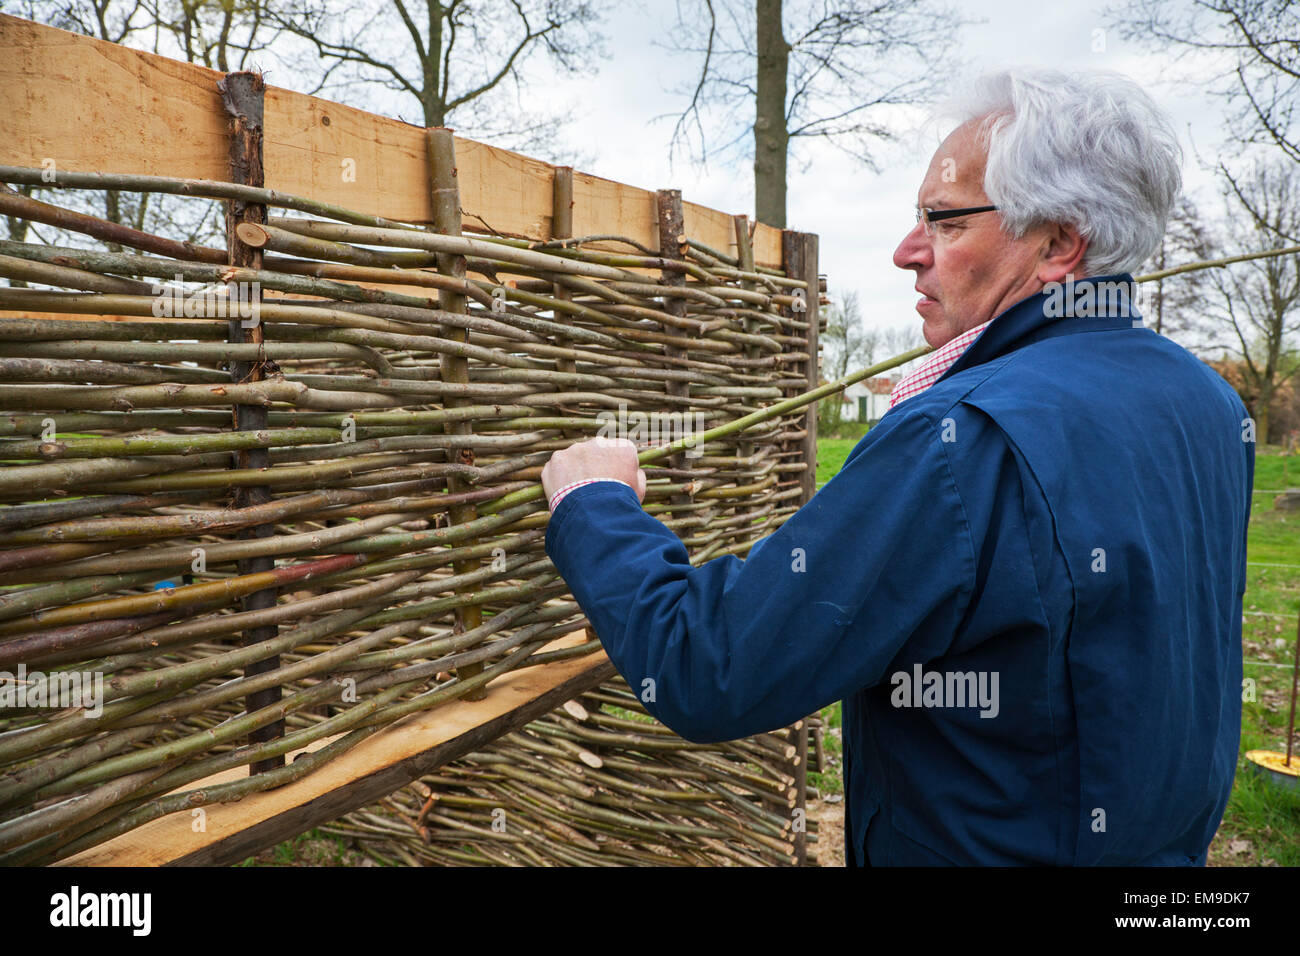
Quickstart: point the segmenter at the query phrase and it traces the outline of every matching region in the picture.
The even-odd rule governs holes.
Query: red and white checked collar
[[[894,386],[890,397],[890,408],[932,386],[956,361],[990,323],[986,322],[954,338],[935,351],[919,368],[905,376]]]

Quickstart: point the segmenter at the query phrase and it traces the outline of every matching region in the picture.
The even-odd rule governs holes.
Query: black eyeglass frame
[[[995,211],[999,208],[996,204],[976,207],[966,207],[954,209],[932,210],[926,207],[917,207],[917,222],[927,224],[982,212]],[[930,236],[930,231],[926,229],[926,234]]]

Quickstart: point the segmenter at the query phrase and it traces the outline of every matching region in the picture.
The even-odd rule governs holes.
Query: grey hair
[[[1133,272],[1159,248],[1173,203],[1181,187],[1182,149],[1166,116],[1134,81],[1114,72],[1065,73],[1046,69],[1014,69],[980,77],[940,109],[939,115],[962,124],[974,121],[988,152],[983,188],[992,203],[998,205],[1005,230],[1017,239],[1029,228],[1046,223],[1073,223],[1090,242],[1081,267],[1086,275]]]

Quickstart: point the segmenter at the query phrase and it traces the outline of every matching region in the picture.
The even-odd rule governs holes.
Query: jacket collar
[[[1131,273],[1121,274],[1082,278],[1052,285],[1014,304],[995,317],[978,337],[937,381],[942,381],[966,369],[982,364],[1039,341],[1058,336],[1095,331],[1143,328],[1142,319],[1130,290],[1136,289]]]

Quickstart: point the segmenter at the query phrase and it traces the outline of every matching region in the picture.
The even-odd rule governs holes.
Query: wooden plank
[[[696,203],[684,202],[685,235],[733,256],[739,256],[734,230],[734,216]],[[756,264],[779,268],[781,263],[781,230],[763,223],[757,223],[751,243]]]
[[[0,143],[0,164],[39,167],[48,159],[59,169],[226,180],[225,117],[216,87],[220,72],[0,14],[0,116],[5,117]],[[265,108],[265,162],[268,187],[394,219],[428,224],[432,218],[423,128],[301,93],[267,86]],[[554,165],[515,152],[456,137],[458,175],[464,212],[463,229],[550,240]],[[574,173],[575,235],[615,234],[628,236],[652,249],[657,247],[655,192],[582,173]],[[685,202],[685,224],[689,236],[731,255],[736,251],[730,214]],[[754,256],[760,265],[780,266],[780,230],[760,224],[754,233]]]
[[[800,317],[808,322],[806,349],[810,357],[806,365],[807,390],[811,391],[821,385],[819,342],[820,309],[819,248],[818,235],[800,232],[801,256],[802,273],[791,277],[802,279],[807,283],[806,311]],[[803,460],[808,464],[808,470],[802,474],[803,494],[802,502],[806,504],[816,493],[816,481],[818,422],[818,403],[812,403],[805,412],[806,435],[803,441]]]
[[[215,82],[221,73],[0,14],[0,116],[5,117],[0,156],[5,164],[41,167],[49,159],[61,170],[132,172],[223,180],[228,176],[226,123]]]
[[[574,236],[613,234],[625,235],[652,250],[658,249],[657,207],[655,193],[580,172],[575,170],[573,177],[574,208],[572,230]],[[608,248],[629,252],[635,251],[622,244]],[[606,227],[611,222],[621,224],[622,228],[611,230]]]
[[[479,232],[487,231],[536,239],[550,239],[554,165],[510,151],[455,136],[457,176],[460,186],[462,207],[466,214],[462,228]]]
[[[59,866],[94,866],[231,865],[275,844],[376,801],[443,764],[477,750],[497,737],[511,732],[616,675],[615,668],[601,650],[593,654],[511,672],[490,683],[486,696],[480,701],[457,700],[435,710],[405,717],[303,778],[274,790],[253,794],[237,802],[205,806],[205,832],[193,833],[190,814],[169,814],[55,864]],[[185,786],[191,790],[245,777],[245,768],[236,768]],[[582,643],[589,638],[583,629],[548,643],[547,651]],[[327,738],[289,755],[319,749],[336,738]]]
[[[395,220],[428,223],[432,218],[423,128],[361,110],[267,85],[265,105],[265,174],[267,187]]]

